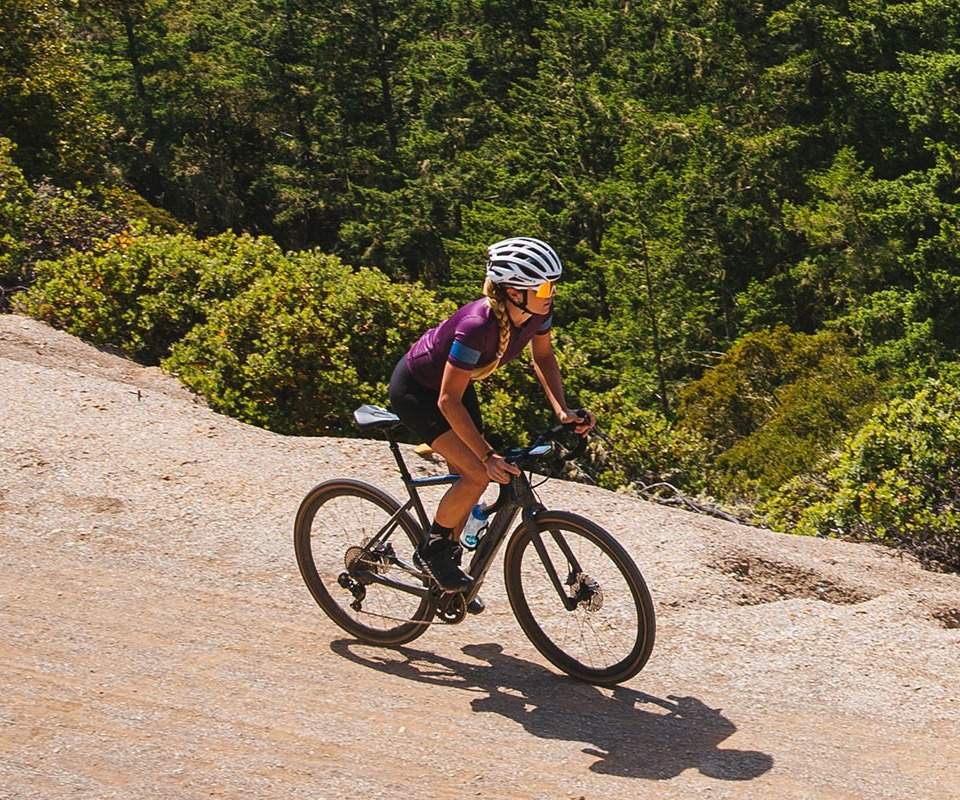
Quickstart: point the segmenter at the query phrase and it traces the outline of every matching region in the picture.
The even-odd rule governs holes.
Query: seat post
[[[399,444],[396,439],[392,436],[389,430],[386,433],[390,448],[397,464],[402,478],[405,484],[409,484],[413,479],[402,456]]]

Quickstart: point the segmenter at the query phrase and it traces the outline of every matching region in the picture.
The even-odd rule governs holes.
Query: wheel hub
[[[347,549],[344,556],[345,567],[356,579],[368,584],[373,581],[369,578],[364,579],[356,574],[359,570],[382,575],[388,572],[393,562],[395,555],[392,545],[388,542],[371,549],[367,549],[367,541],[361,546],[355,546]]]
[[[574,602],[579,606],[590,612],[599,611],[603,606],[603,595],[602,590],[598,582],[585,573],[580,572],[567,581],[571,587]]]

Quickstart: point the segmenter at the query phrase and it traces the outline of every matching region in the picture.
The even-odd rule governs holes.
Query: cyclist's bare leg
[[[435,520],[439,525],[454,529],[455,534],[461,530],[470,511],[482,496],[489,482],[486,470],[480,460],[458,436],[454,431],[450,430],[441,435],[431,443],[431,447],[445,459],[451,472],[460,475],[460,479],[451,485],[439,502],[435,516]]]

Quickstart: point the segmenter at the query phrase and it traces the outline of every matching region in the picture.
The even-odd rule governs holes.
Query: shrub
[[[882,391],[876,379],[864,373],[852,358],[837,354],[821,361],[812,372],[781,388],[775,395],[776,404],[768,419],[756,430],[716,458],[715,488],[727,498],[764,499],[793,477],[814,469],[844,435],[861,426]]]
[[[340,434],[353,432],[351,412],[363,402],[386,402],[386,384],[397,359],[421,332],[453,310],[418,284],[393,284],[381,273],[367,268],[354,273],[335,257],[313,252],[290,254],[235,297],[214,307],[208,318],[175,344],[164,364],[220,412],[278,432],[294,434]]]
[[[37,263],[35,286],[17,299],[16,308],[96,344],[113,346],[142,363],[155,364],[168,354],[171,346],[205,318],[211,307],[233,296],[284,260],[281,249],[269,239],[228,233],[200,241],[187,234],[166,235],[135,231],[119,233],[95,245],[89,252],[73,252],[62,260]]]
[[[603,451],[597,459],[602,466],[598,474],[598,483],[603,487],[612,489],[639,484],[647,486],[664,482],[686,493],[695,494],[703,491],[705,484],[707,443],[695,432],[678,428],[656,411],[640,408],[622,399],[619,392],[614,391],[602,398],[594,410],[598,416],[598,423],[605,434],[602,446]]]
[[[71,189],[62,188],[45,181],[30,185],[13,160],[15,147],[10,141],[0,138],[0,311],[10,310],[10,296],[31,287],[35,281],[35,266],[38,262],[63,259],[75,251],[92,251],[108,240],[135,227],[173,232],[182,227],[168,215],[151,206],[133,191],[107,186],[92,188],[78,185]]]
[[[877,409],[861,430],[849,438],[829,471],[819,478],[797,479],[769,504],[768,515],[772,524],[794,532],[883,542],[908,550],[925,560],[960,570],[960,389],[934,380],[909,399],[895,399]]]
[[[712,489],[726,501],[750,503],[762,499],[796,475],[812,470],[830,451],[837,439],[860,426],[882,394],[879,382],[862,370],[840,334],[825,332],[814,335],[797,334],[782,326],[743,337],[715,366],[682,393],[677,426],[700,436],[708,445],[713,470]]]
[[[25,286],[27,282],[26,265],[30,260],[30,249],[26,241],[27,211],[33,199],[33,193],[21,171],[12,160],[13,144],[0,136],[0,292],[4,298],[0,311],[6,310],[6,295]]]

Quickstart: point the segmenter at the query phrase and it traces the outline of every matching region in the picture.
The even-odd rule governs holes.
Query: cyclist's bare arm
[[[487,453],[493,449],[477,428],[462,402],[463,395],[471,379],[471,371],[462,369],[447,363],[445,367],[440,388],[438,404],[441,411],[451,426],[452,430],[479,460],[483,461],[489,478],[500,483],[507,482],[510,474],[519,475],[519,469],[498,456],[487,459]]]
[[[547,331],[534,337],[531,341],[531,354],[535,372],[556,415],[561,423],[568,424],[580,420],[584,421],[575,427],[576,434],[583,434],[592,429],[596,421],[594,416],[588,411],[585,419],[568,408],[563,388],[561,374],[552,345],[551,332]]]

